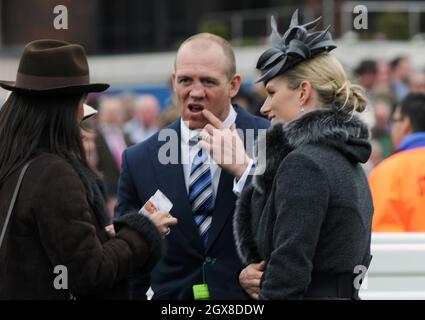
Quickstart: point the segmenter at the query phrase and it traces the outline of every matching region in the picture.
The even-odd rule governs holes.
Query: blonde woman
[[[298,12],[295,11],[288,31],[281,37],[277,31],[277,25],[272,18],[272,48],[266,51],[259,59],[257,67],[262,73],[260,80],[264,82],[268,96],[260,111],[272,121],[273,127],[267,132],[265,168],[265,173],[254,177],[252,186],[245,189],[240,198],[234,220],[234,231],[239,254],[246,266],[239,275],[240,284],[249,297],[256,299],[321,298],[349,299],[358,298],[359,280],[356,273],[368,266],[371,258],[370,253],[371,225],[373,210],[372,200],[366,177],[360,165],[368,160],[371,150],[367,128],[354,113],[364,111],[367,101],[361,88],[349,82],[341,65],[329,52],[336,47],[328,30],[313,33],[308,31],[317,25],[319,19],[304,25],[298,25]]]

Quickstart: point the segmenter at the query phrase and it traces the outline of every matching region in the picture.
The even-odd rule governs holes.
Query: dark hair
[[[371,74],[369,73],[376,74],[377,72],[377,68],[376,61],[367,59],[368,60],[362,60],[358,66],[355,70],[355,73],[359,76],[366,74]]]
[[[403,99],[400,105],[400,112],[403,117],[406,116],[409,118],[411,123],[413,132],[425,131],[425,94],[417,93],[410,93]]]
[[[78,161],[88,168],[83,146],[77,115],[78,105],[83,95],[44,96],[38,95],[19,94],[12,92],[0,111],[0,186],[8,176],[20,167],[34,155],[36,151],[42,148],[48,152],[55,154],[69,161]]]
[[[404,56],[398,56],[396,57],[390,61],[389,65],[390,65],[391,70],[393,70],[398,67],[401,62],[402,61],[408,59],[408,57]]]

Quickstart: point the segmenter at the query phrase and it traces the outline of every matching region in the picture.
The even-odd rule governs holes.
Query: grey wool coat
[[[352,274],[357,265],[368,265],[370,258],[371,225],[373,212],[373,204],[367,179],[360,165],[368,160],[371,150],[368,140],[369,134],[367,127],[355,116],[329,109],[322,109],[308,113],[286,125],[278,124],[268,130],[266,137],[266,164],[264,174],[254,176],[252,185],[245,189],[238,201],[234,221],[234,233],[239,255],[245,264],[255,263],[265,260],[266,267],[261,280],[259,299],[311,298],[310,285],[316,275],[325,275]]]

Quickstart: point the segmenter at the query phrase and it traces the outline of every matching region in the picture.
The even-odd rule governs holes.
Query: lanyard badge
[[[211,299],[211,298],[208,285],[206,281],[205,267],[208,265],[211,265],[215,263],[216,259],[210,259],[210,258],[203,262],[202,269],[203,282],[204,283],[200,284],[193,285],[193,289],[194,299],[197,300],[207,300]]]

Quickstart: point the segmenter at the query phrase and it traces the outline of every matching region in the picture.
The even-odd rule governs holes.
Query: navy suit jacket
[[[151,286],[154,292],[153,299],[193,299],[192,285],[201,284],[205,280],[208,285],[212,299],[246,299],[239,285],[238,276],[240,271],[243,266],[236,252],[232,226],[236,197],[233,192],[233,177],[225,171],[221,171],[208,243],[206,249],[203,244],[193,216],[186,189],[183,170],[180,160],[177,164],[161,164],[158,158],[159,149],[168,141],[159,141],[157,133],[145,141],[129,148],[123,154],[122,168],[118,188],[115,218],[135,209],[139,210],[154,193],[159,189],[174,203],[170,213],[178,219],[178,224],[171,228],[171,233],[166,237],[167,247],[166,253],[149,276],[141,272],[130,277],[130,296],[134,298],[145,299],[146,290]],[[243,109],[235,105],[234,107],[237,113],[236,127],[242,129],[255,129],[255,135],[258,129],[265,129],[269,127],[269,121],[250,114]],[[176,148],[180,157],[180,118],[167,128],[174,130],[178,137]]]

